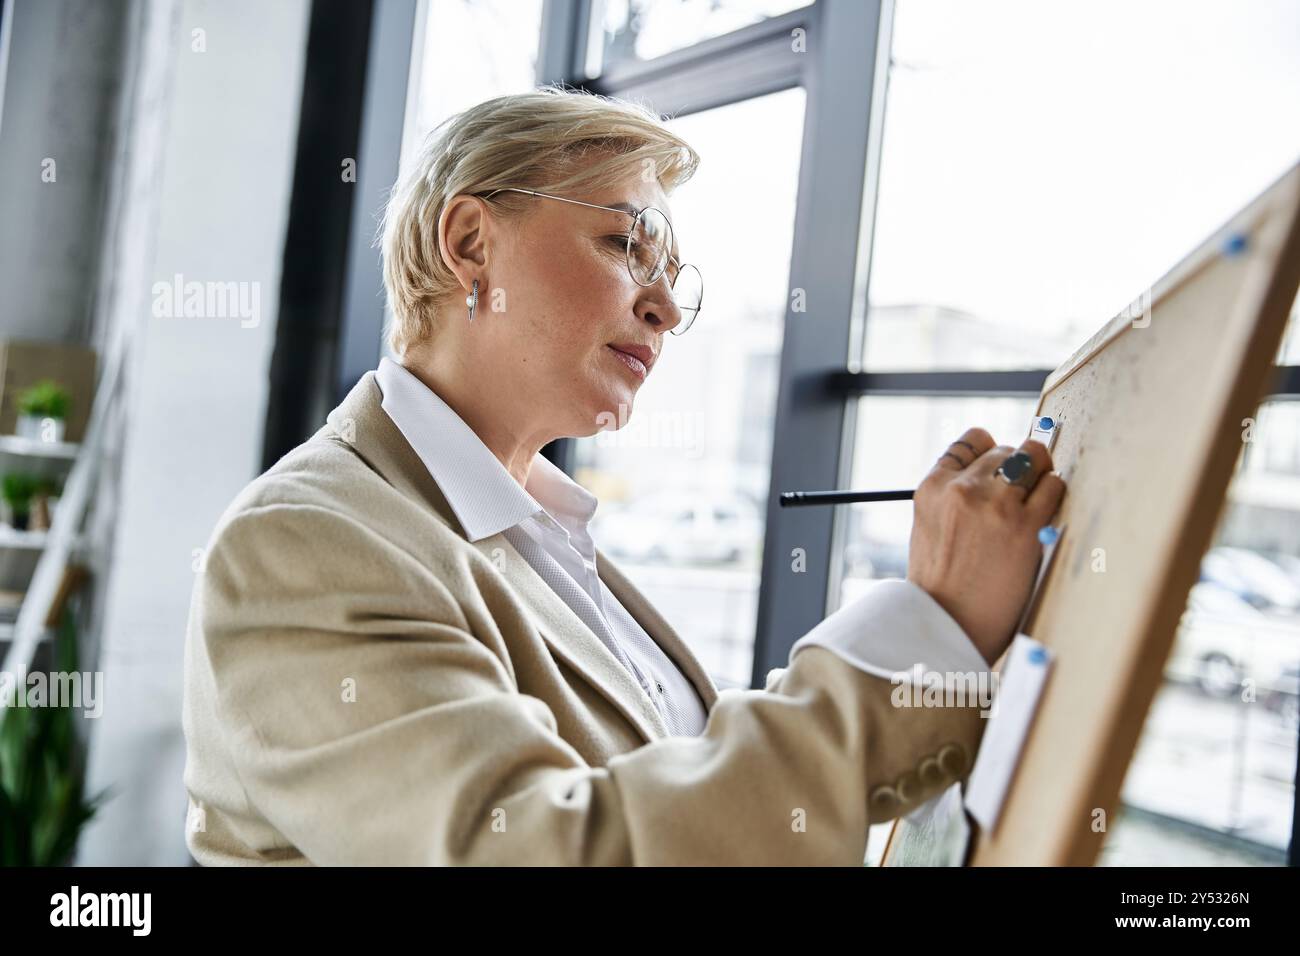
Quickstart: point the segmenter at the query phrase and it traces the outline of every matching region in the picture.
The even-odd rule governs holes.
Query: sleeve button
[[[899,777],[895,783],[895,787],[899,800],[904,803],[911,803],[918,799],[922,790],[920,778],[913,772],[908,772]]]
[[[889,818],[897,812],[899,805],[898,795],[892,787],[885,785],[880,785],[873,790],[870,797],[870,815],[872,819],[877,820]]]
[[[928,787],[940,785],[947,779],[947,775],[936,758],[932,756],[923,759],[919,764],[918,771],[921,782]]]
[[[940,767],[952,778],[956,779],[961,777],[969,766],[965,749],[957,744],[948,744],[939,751],[937,758]]]

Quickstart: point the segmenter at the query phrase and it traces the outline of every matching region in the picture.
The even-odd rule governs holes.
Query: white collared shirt
[[[539,453],[534,457],[526,484],[522,488],[490,450],[446,402],[400,364],[383,357],[375,376],[383,397],[381,405],[430,472],[472,543],[501,532],[539,575],[611,651],[644,690],[674,735],[697,736],[707,722],[707,711],[693,684],[614,596],[598,575],[595,546],[588,529],[599,500]]]
[[[591,629],[641,685],[674,735],[699,736],[707,721],[707,712],[693,685],[599,579],[594,546],[587,528],[599,501],[539,453],[533,460],[526,486],[522,488],[473,431],[440,397],[400,364],[383,357],[376,374],[383,407],[434,478],[471,542],[502,532],[539,575]],[[833,613],[794,643],[789,658],[808,646],[822,646],[864,673],[897,682],[912,682],[917,667],[946,676],[986,674],[991,669],[957,622],[922,588],[904,579],[874,582],[863,595]]]

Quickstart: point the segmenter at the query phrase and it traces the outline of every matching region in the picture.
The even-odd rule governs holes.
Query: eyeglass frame
[[[632,270],[631,255],[631,245],[636,223],[646,211],[654,211],[663,217],[670,230],[670,246],[673,230],[672,223],[668,216],[655,206],[643,207],[634,214],[628,210],[601,205],[516,187],[501,187],[491,191],[481,198],[488,199],[503,191],[512,191],[536,197],[548,198],[569,203],[631,216],[633,220],[632,226],[629,230],[625,250],[625,261],[630,277],[642,287],[653,287],[667,272],[667,263],[654,279],[647,283],[640,282]],[[681,262],[669,251],[665,258],[676,265],[676,273],[669,285],[671,291],[684,268],[688,267],[694,270],[699,278],[700,290],[699,304],[693,309],[693,315],[682,332],[671,329],[672,334],[681,335],[693,325],[702,307],[703,297],[703,279],[701,270],[693,264]],[[674,296],[674,303],[681,312],[681,307]]]

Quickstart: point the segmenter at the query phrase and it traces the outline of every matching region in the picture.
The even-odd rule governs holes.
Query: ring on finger
[[[1020,487],[1029,490],[1034,483],[1033,464],[1031,457],[1025,452],[1017,451],[1005,459],[996,469],[995,474],[1009,485]]]
[[[940,462],[945,458],[951,458],[958,464],[959,468],[963,468],[967,467],[967,463],[958,456],[949,451],[945,451],[945,453],[939,457]]]

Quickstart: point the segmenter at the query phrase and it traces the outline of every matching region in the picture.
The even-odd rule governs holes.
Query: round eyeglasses
[[[626,262],[629,273],[635,282],[644,287],[655,285],[667,272],[674,301],[681,315],[681,322],[670,331],[675,335],[684,334],[694,322],[702,305],[703,286],[701,273],[694,265],[679,262],[671,253],[673,238],[672,226],[666,215],[656,207],[646,207],[638,211],[595,204],[520,188],[503,187],[486,194],[483,198],[490,199],[499,192],[508,191],[619,213],[631,217],[633,221],[626,238]]]

